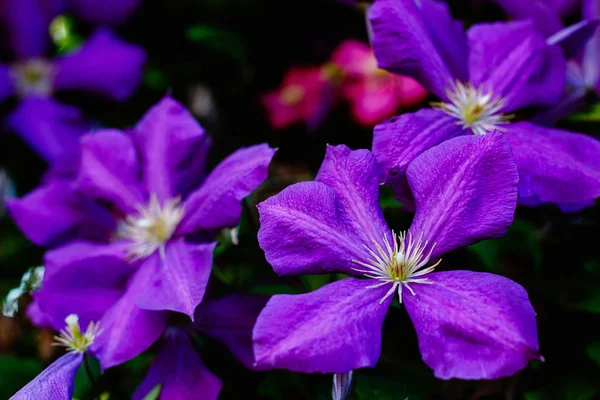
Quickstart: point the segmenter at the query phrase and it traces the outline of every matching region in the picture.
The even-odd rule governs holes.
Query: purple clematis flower
[[[48,25],[57,8],[48,3],[37,0],[0,0],[0,21],[4,26],[8,39],[17,59],[10,65],[0,64],[0,101],[17,95],[21,100],[17,107],[6,119],[8,127],[19,134],[32,148],[48,161],[54,161],[62,157],[72,156],[77,153],[79,137],[90,129],[91,125],[76,107],[63,104],[52,99],[53,92],[77,90],[100,95],[118,101],[126,100],[136,89],[141,81],[145,57],[144,51],[138,46],[122,42],[110,31],[104,28],[98,29],[77,51],[51,59],[45,58],[49,42]]]
[[[373,151],[385,171],[385,181],[395,189],[398,197],[410,207],[413,201],[407,185],[406,170],[414,158],[425,150],[451,138],[463,135],[486,135],[496,129],[500,130],[511,147],[519,172],[519,200],[524,204],[554,203],[564,205],[588,203],[600,195],[600,143],[585,135],[543,127],[527,122],[512,122],[511,111],[530,106],[551,106],[562,97],[565,81],[565,61],[558,46],[550,46],[528,21],[473,25],[466,34],[460,23],[452,19],[447,6],[432,0],[422,0],[418,6],[414,0],[376,0],[370,11],[374,50],[380,66],[397,73],[412,76],[441,99],[433,108],[393,118],[377,126],[374,131]]]
[[[374,156],[367,150],[352,151],[344,146],[329,147],[315,181],[294,184],[275,196],[259,204],[261,226],[258,237],[267,259],[279,276],[336,272],[356,276],[331,283],[309,294],[273,296],[259,317],[253,332],[254,350],[257,365],[261,367],[282,368],[303,372],[345,373],[358,368],[375,366],[379,357],[383,321],[395,293],[404,305],[415,327],[423,359],[439,378],[492,379],[510,375],[525,367],[529,361],[540,359],[534,310],[523,287],[506,278],[488,273],[462,271],[432,272],[441,262],[429,263],[445,253],[485,238],[502,236],[512,221],[517,198],[517,172],[509,147],[498,132],[482,136],[454,138],[425,152],[413,161],[407,171],[407,179],[416,201],[417,210],[411,228],[402,234],[391,231],[385,222],[378,201],[380,172]]]
[[[149,111],[133,130],[128,132],[105,130],[82,137],[79,171],[75,180],[52,180],[22,199],[14,200],[8,204],[9,211],[17,224],[30,239],[41,245],[64,244],[45,255],[46,274],[40,290],[34,294],[37,320],[49,320],[54,326],[69,313],[76,313],[85,321],[99,321],[105,332],[96,343],[98,356],[104,369],[134,357],[155,342],[165,329],[168,311],[182,312],[193,318],[195,309],[202,300],[211,269],[213,250],[217,243],[209,241],[218,229],[237,226],[242,209],[241,201],[266,178],[270,161],[275,151],[264,144],[240,149],[221,162],[208,176],[204,176],[204,166],[210,145],[208,136],[187,110],[173,99],[167,97]]]

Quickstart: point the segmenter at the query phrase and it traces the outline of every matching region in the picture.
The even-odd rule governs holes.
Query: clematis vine
[[[53,161],[66,156],[70,163],[78,150],[79,137],[90,129],[91,125],[76,107],[60,103],[51,97],[56,91],[83,91],[103,96],[118,101],[123,101],[133,94],[140,82],[145,61],[145,53],[140,47],[120,41],[109,29],[100,28],[78,49],[71,53],[52,58],[47,58],[49,39],[48,28],[53,12],[57,7],[35,0],[0,0],[2,23],[16,58],[11,64],[0,64],[0,101],[16,95],[21,101],[7,117],[6,124],[47,161]]]
[[[51,180],[23,198],[11,201],[8,205],[11,216],[26,235],[37,244],[56,247],[45,255],[46,273],[40,289],[34,295],[33,320],[48,321],[54,326],[69,313],[77,313],[84,322],[99,321],[105,333],[94,345],[102,367],[107,368],[133,358],[154,343],[164,332],[170,311],[183,313],[193,318],[195,310],[202,300],[211,271],[213,250],[217,244],[210,239],[221,229],[237,226],[242,210],[241,201],[267,177],[269,163],[275,151],[264,144],[240,149],[221,162],[207,175],[203,174],[211,140],[185,108],[167,96],[150,110],[131,131],[103,130],[82,136],[78,172],[75,179]]]
[[[508,145],[498,132],[482,136],[454,138],[421,154],[408,166],[407,179],[416,201],[416,213],[411,227],[406,232],[396,233],[388,228],[379,205],[379,170],[375,157],[367,150],[352,151],[344,146],[329,147],[315,181],[295,184],[258,205],[261,223],[258,242],[278,275],[341,273],[353,276],[327,285],[309,294],[273,296],[259,316],[253,334],[256,365],[260,367],[283,368],[301,372],[344,373],[363,367],[374,367],[380,355],[382,324],[394,296],[405,307],[415,327],[423,360],[440,379],[493,379],[514,374],[532,360],[540,360],[535,314],[524,288],[507,278],[487,273],[463,271],[433,271],[445,265],[438,259],[445,253],[482,239],[502,236],[512,221],[517,199],[517,171]]]
[[[377,0],[370,9],[370,19],[373,30],[373,47],[380,66],[394,72],[414,77],[440,99],[432,108],[392,118],[374,128],[373,152],[385,171],[385,182],[394,188],[399,199],[405,202],[408,208],[414,207],[413,198],[408,188],[406,172],[413,159],[424,151],[449,139],[464,135],[485,136],[498,129],[509,144],[519,171],[519,199],[522,204],[531,205],[550,203],[573,207],[590,203],[600,194],[600,143],[593,138],[577,133],[543,127],[529,122],[517,122],[514,111],[531,106],[551,106],[561,99],[565,83],[565,60],[558,45],[549,45],[528,20],[507,23],[475,24],[466,33],[460,23],[452,19],[446,4],[430,0]]]

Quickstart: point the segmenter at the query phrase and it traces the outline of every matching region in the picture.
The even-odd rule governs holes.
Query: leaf
[[[400,376],[384,376],[380,374],[376,375],[363,374],[358,371],[355,374],[355,380],[354,393],[359,400],[402,400],[407,398],[411,400],[417,400],[423,397],[421,393],[425,391],[417,383],[414,378],[400,379]]]
[[[596,103],[583,110],[568,117],[568,120],[574,121],[589,122],[600,122],[600,103]]]
[[[331,281],[331,276],[326,274],[322,275],[304,275],[300,277],[300,279],[308,291],[313,291],[318,289],[325,285]]]
[[[594,341],[586,346],[586,353],[599,367],[600,365],[600,341]]]
[[[228,55],[233,58],[237,59],[241,59],[245,58],[245,51],[242,38],[237,34],[227,30],[221,29],[206,25],[196,25],[188,29],[186,36],[191,41],[201,43],[215,50]]]
[[[161,384],[157,384],[143,399],[144,400],[157,400],[159,397],[161,389]]]
[[[10,355],[0,355],[0,398],[5,399],[9,398],[24,386],[43,370],[43,366],[41,362],[34,359],[20,358]]]

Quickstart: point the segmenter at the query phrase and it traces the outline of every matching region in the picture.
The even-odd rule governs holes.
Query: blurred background
[[[264,142],[279,148],[266,183],[247,200],[236,246],[224,236],[216,254],[209,293],[216,296],[239,291],[271,294],[308,292],[340,277],[328,275],[278,279],[266,262],[256,240],[257,220],[254,204],[294,182],[313,178],[322,160],[326,144],[345,144],[352,148],[371,148],[373,121],[426,105],[428,96],[410,82],[396,80],[395,98],[377,85],[391,78],[369,66],[372,61],[358,55],[347,63],[332,57],[342,44],[351,39],[368,44],[364,4],[330,0],[284,2],[273,0],[144,0],[113,28],[122,40],[140,45],[148,55],[140,88],[127,100],[120,102],[85,94],[57,93],[55,99],[79,107],[95,127],[131,128],[147,109],[168,93],[188,107],[212,136],[214,145],[210,161],[212,166],[239,147]],[[591,207],[577,213],[564,213],[555,207],[518,208],[515,221],[505,238],[481,243],[449,254],[438,268],[489,271],[509,277],[525,286],[538,315],[540,345],[545,363],[534,363],[513,377],[495,381],[438,381],[420,358],[415,333],[407,315],[396,302],[384,324],[382,356],[376,368],[356,371],[353,399],[556,399],[579,400],[600,398],[600,339],[596,325],[600,311],[600,284],[599,207]],[[0,133],[0,299],[18,286],[25,271],[42,263],[43,251],[25,239],[4,212],[4,197],[21,196],[37,186],[49,166],[3,122]],[[294,374],[286,371],[250,372],[239,365],[223,346],[206,338],[196,343],[206,365],[223,380],[222,399],[331,399],[331,376]],[[7,399],[61,353],[51,346],[53,332],[33,327],[23,311],[29,299],[26,295],[19,299],[20,310],[12,317],[0,316],[0,399]],[[83,371],[77,374],[75,398],[127,399],[144,376],[153,351],[105,372],[94,389]],[[72,7],[53,19],[46,30],[53,40],[48,56],[73,52],[97,27]],[[451,1],[454,16],[466,22],[501,20],[505,17],[496,6],[480,1]],[[587,109],[559,123],[562,127],[595,135],[600,129],[600,110],[592,98]],[[413,215],[403,212],[391,192],[382,187],[381,202],[391,228],[407,229]],[[0,62],[7,65],[14,59],[4,36],[0,36]],[[13,111],[19,101],[15,98],[0,103],[0,122]],[[384,101],[385,112],[375,113],[370,105],[385,96],[396,99]],[[275,121],[269,112],[291,115],[284,121]],[[290,76],[290,68],[305,72]]]

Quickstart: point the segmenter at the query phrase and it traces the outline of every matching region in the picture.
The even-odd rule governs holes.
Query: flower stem
[[[89,362],[89,358],[88,358],[87,354],[84,354],[83,361],[84,368],[89,379],[93,387],[97,386],[96,385],[96,380],[93,375]]]

